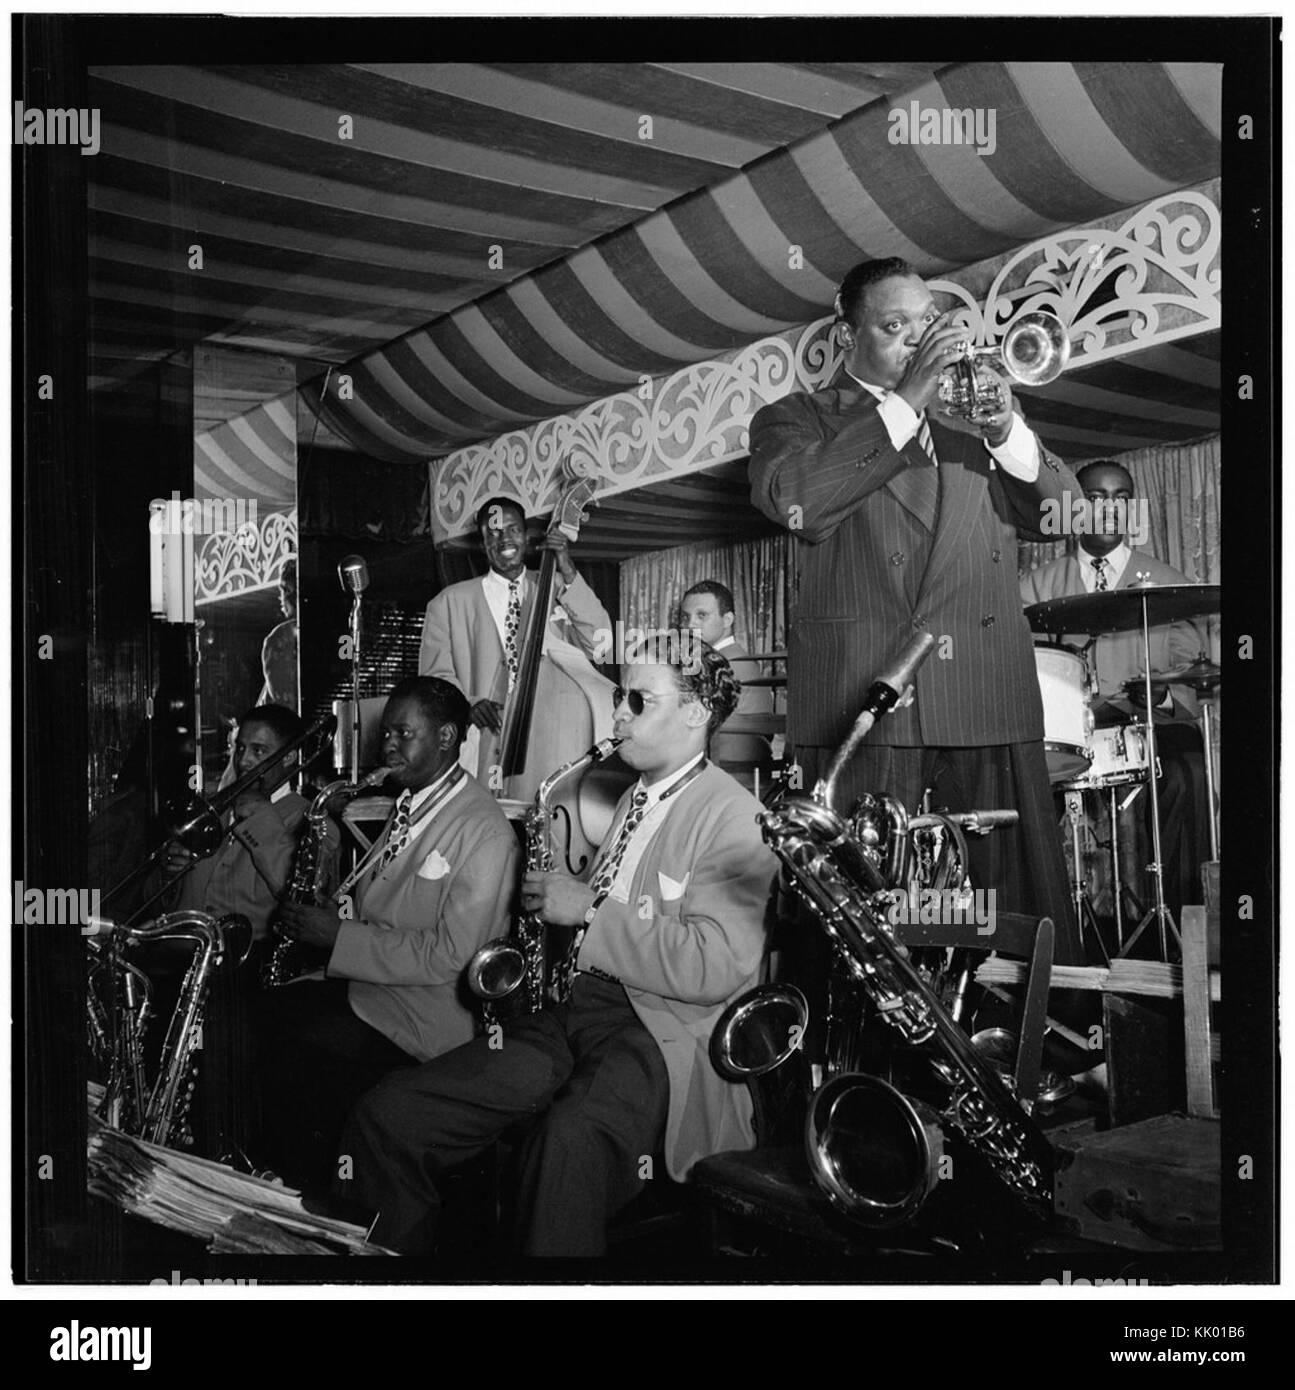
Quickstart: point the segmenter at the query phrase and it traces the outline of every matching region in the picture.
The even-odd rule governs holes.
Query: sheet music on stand
[[[91,1112],[87,1148],[89,1190],[128,1213],[203,1241],[213,1253],[385,1255],[387,1249],[367,1242],[364,1227],[305,1210],[300,1192],[233,1170],[225,1165],[139,1140],[110,1127]],[[90,1105],[94,1105],[96,1085],[91,1083]]]

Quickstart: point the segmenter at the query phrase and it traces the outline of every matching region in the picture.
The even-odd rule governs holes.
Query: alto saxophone
[[[497,1006],[504,998],[513,1000],[512,1011],[522,1015],[537,1012],[550,1002],[559,1003],[557,981],[550,983],[546,944],[546,926],[538,912],[522,912],[515,921],[512,936],[492,939],[474,953],[466,968],[466,983],[472,994],[483,1000],[483,1016],[487,1027],[497,1021]],[[561,766],[541,783],[524,820],[527,851],[526,872],[550,872],[555,866],[551,832],[552,818],[551,797],[560,783],[588,766],[609,757],[621,740],[610,738],[601,740],[583,755]]]
[[[98,1109],[109,1124],[145,1140],[167,1147],[191,1147],[193,1139],[187,1119],[196,1083],[197,1061],[210,986],[216,971],[232,956],[240,964],[251,945],[251,927],[245,916],[233,914],[218,918],[196,909],[168,913],[141,927],[125,927],[105,919],[95,922],[95,934],[108,934],[108,949],[94,957],[89,1003],[91,1035],[107,1074],[104,1099]],[[146,1082],[142,1041],[150,1012],[151,989],[147,976],[123,958],[127,948],[163,940],[192,941],[195,945],[167,1031],[153,1085]],[[107,971],[112,994],[106,1004],[93,986],[99,967]]]
[[[389,768],[381,767],[373,771],[361,782],[353,784],[342,778],[324,787],[313,800],[306,814],[304,826],[294,854],[292,870],[282,901],[317,906],[323,893],[326,862],[327,829],[331,816],[329,803],[340,797],[350,800],[380,784],[389,774]],[[264,988],[280,988],[314,968],[306,947],[290,939],[276,927],[276,942],[262,971],[261,982]]]

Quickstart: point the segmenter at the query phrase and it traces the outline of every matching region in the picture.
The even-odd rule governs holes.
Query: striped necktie
[[[938,460],[927,418],[926,413],[922,412],[918,418],[918,425],[917,438],[922,447],[934,465],[938,466]]]
[[[1103,557],[1099,557],[1091,561],[1095,576],[1095,591],[1100,592],[1107,591],[1109,587],[1107,577],[1105,572],[1108,567],[1108,561]]]
[[[519,666],[519,650],[518,641],[521,613],[521,591],[522,579],[510,581],[508,603],[505,622],[505,654],[508,667],[508,692],[511,693],[516,683]]]
[[[397,800],[395,816],[388,834],[387,842],[375,871],[375,876],[396,858],[406,845],[410,837],[412,792],[406,788]]]

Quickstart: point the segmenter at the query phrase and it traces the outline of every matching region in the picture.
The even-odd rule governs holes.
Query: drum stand
[[[1126,958],[1153,919],[1158,923],[1161,960],[1168,961],[1168,935],[1171,931],[1181,950],[1181,941],[1171,913],[1165,903],[1157,769],[1158,762],[1154,729],[1147,592],[1145,588],[1141,596],[1147,745],[1149,778],[1151,797],[1151,824],[1154,861],[1147,866],[1152,878],[1155,902],[1139,923],[1130,939],[1118,952],[1117,958]]]
[[[1089,901],[1086,882],[1083,875],[1083,858],[1081,844],[1081,823],[1083,819],[1083,792],[1076,789],[1063,792],[1070,831],[1075,911],[1081,946],[1084,942],[1086,926],[1090,930],[1097,943],[1102,958],[1109,966],[1109,955],[1101,938],[1096,915]],[[1118,899],[1118,867],[1116,873],[1116,914],[1117,928],[1120,921]]]

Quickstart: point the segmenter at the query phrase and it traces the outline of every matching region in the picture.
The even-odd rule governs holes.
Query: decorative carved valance
[[[293,510],[262,513],[255,523],[247,522],[235,532],[214,534],[204,537],[197,553],[195,581],[195,604],[201,605],[277,586],[285,562],[298,556],[297,513]]]
[[[841,352],[830,318],[824,318],[610,397],[575,411],[458,451],[430,466],[432,530],[438,545],[470,532],[475,511],[489,496],[512,496],[533,516],[550,510],[567,474],[597,477],[600,495],[615,494],[740,458],[747,452],[749,421],[760,407],[796,390],[817,390],[829,382],[840,366]],[[1066,324],[1072,343],[1070,371],[1157,344],[1217,329],[1220,323],[1219,212],[1212,199],[1194,190],[1164,196],[1144,205],[1119,226],[1073,229],[1032,242],[1009,257],[997,271],[983,306],[956,280],[931,280],[931,289],[954,297],[977,345],[994,345],[1018,314],[1046,308]]]

